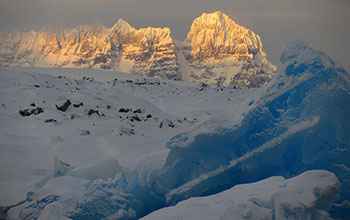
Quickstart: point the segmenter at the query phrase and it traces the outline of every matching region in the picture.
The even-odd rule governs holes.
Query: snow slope
[[[238,91],[228,88],[223,89],[207,87],[203,88],[198,85],[180,82],[172,82],[146,78],[136,75],[99,70],[81,69],[60,69],[20,67],[0,68],[0,122],[0,168],[0,186],[0,206],[12,205],[24,199],[26,190],[30,189],[33,184],[38,182],[53,169],[56,157],[78,170],[110,160],[117,160],[125,169],[143,171],[147,174],[150,170],[161,167],[165,160],[169,151],[165,146],[168,140],[178,133],[193,129],[212,117],[223,118],[229,118],[233,107],[248,95],[242,91]],[[19,110],[36,108],[43,107],[44,113],[23,117],[19,114]],[[54,105],[62,105],[68,98],[73,104],[64,112],[58,111]],[[127,113],[119,112],[120,108],[133,109]],[[100,116],[95,113],[88,115],[91,109],[99,112]],[[114,177],[115,173],[111,172],[103,177]],[[170,120],[175,127],[169,127],[166,120]],[[72,105],[83,102],[83,106],[76,107]],[[159,127],[163,120],[166,125],[161,128]],[[139,113],[134,113],[137,109],[141,109]],[[95,76],[96,81],[90,77]],[[51,122],[44,122],[51,119]]]

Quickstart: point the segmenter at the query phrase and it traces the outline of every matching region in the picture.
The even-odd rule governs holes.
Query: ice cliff
[[[323,53],[310,48],[306,43],[298,40],[292,40],[285,46],[276,76],[267,86],[260,89],[250,103],[254,108],[244,118],[240,124],[236,124],[233,128],[222,129],[218,132],[210,132],[198,134],[194,137],[189,133],[183,133],[173,138],[167,145],[171,150],[163,168],[157,172],[151,184],[154,190],[166,194],[167,202],[172,204],[190,197],[208,195],[222,191],[237,184],[256,181],[270,176],[281,175],[288,177],[294,176],[310,169],[325,169],[335,173],[343,185],[341,192],[341,199],[345,200],[350,197],[349,170],[350,160],[350,135],[349,131],[350,125],[350,79],[349,74],[333,60]]]

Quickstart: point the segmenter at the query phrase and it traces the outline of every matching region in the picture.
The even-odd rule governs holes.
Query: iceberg
[[[204,220],[229,220],[258,219],[262,220],[281,219],[329,219],[329,214],[327,211],[331,205],[337,198],[337,193],[340,188],[340,184],[335,175],[327,171],[317,170],[312,170],[290,179],[286,179],[280,176],[273,177],[254,183],[238,185],[226,191],[210,196],[193,198],[180,202],[175,206],[164,208],[154,212],[141,219],[144,220],[182,219],[191,220],[195,220],[199,219]]]
[[[154,172],[150,184],[153,190],[166,195],[167,203],[173,205],[180,201],[196,196],[205,196],[220,192],[238,184],[254,182],[268,177],[281,175],[289,178],[311,169],[323,169],[333,172],[340,180],[343,186],[340,195],[341,201],[350,198],[350,178],[349,174],[350,160],[350,88],[350,75],[339,65],[325,54],[311,48],[306,43],[299,40],[291,40],[286,45],[282,54],[275,78],[266,86],[260,89],[254,101],[255,106],[244,118],[241,123],[231,128],[221,129],[217,132],[198,134],[193,137],[190,133],[180,134],[169,141],[168,146],[170,150],[167,160],[162,169]]]

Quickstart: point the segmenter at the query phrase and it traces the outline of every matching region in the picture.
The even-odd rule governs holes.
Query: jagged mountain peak
[[[253,59],[255,55],[260,54],[266,57],[266,54],[263,50],[263,45],[260,36],[256,34],[252,31],[244,27],[239,25],[235,22],[227,15],[219,11],[212,13],[204,13],[199,17],[195,19],[187,36],[187,40],[191,42],[192,50],[192,56],[196,59],[206,59],[211,58],[220,59],[232,56]]]
[[[183,50],[182,54],[189,64],[188,66],[182,67],[186,71],[190,70],[185,78],[191,78],[196,82],[205,83],[213,85],[230,85],[236,88],[249,87],[259,87],[271,79],[275,72],[275,66],[270,63],[266,58],[266,54],[263,50],[263,46],[260,36],[256,34],[252,31],[244,27],[239,25],[226,14],[220,11],[210,13],[204,13],[193,21],[189,32],[185,41],[187,44],[182,46]]]
[[[220,11],[215,11],[217,12],[207,13],[203,13],[202,15],[195,19],[192,25],[197,24],[203,25],[207,25],[208,28],[214,28],[219,26],[224,28],[232,26],[237,24],[228,16],[228,15]]]
[[[133,29],[133,27],[131,27],[131,26],[128,22],[121,18],[117,21],[117,22],[112,28],[112,30],[124,30]]]
[[[150,27],[137,29],[121,18],[110,28],[97,24],[89,26],[79,26],[73,29],[47,28],[38,32],[19,32],[15,34],[8,33],[0,39],[0,66],[25,66],[48,67],[67,67],[107,69],[144,75],[153,77],[189,81],[214,85],[231,85],[237,88],[248,87],[258,87],[271,79],[275,71],[274,67],[266,59],[260,37],[253,32],[235,23],[226,13],[218,12],[206,13],[194,20],[186,41],[175,46],[169,27],[162,28]]]

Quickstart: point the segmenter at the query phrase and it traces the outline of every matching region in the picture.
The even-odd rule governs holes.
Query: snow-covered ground
[[[230,88],[212,88],[207,86],[153,79],[119,73],[90,70],[15,68],[2,68],[0,78],[1,101],[0,106],[0,160],[1,212],[7,212],[8,219],[68,219],[137,219],[159,209],[190,199],[173,207],[154,213],[154,218],[172,218],[177,209],[181,214],[179,219],[200,218],[193,211],[205,216],[246,218],[279,219],[327,219],[329,207],[332,217],[348,220],[349,212],[350,122],[350,75],[340,65],[323,53],[298,40],[292,40],[285,46],[275,78],[266,85],[258,89],[237,90]],[[273,177],[264,181],[241,186],[234,185],[259,181],[269,177]],[[212,195],[220,192],[212,197],[196,199],[192,197]],[[90,74],[104,83],[85,77]],[[336,204],[332,204],[337,198],[338,191],[340,200]],[[215,202],[226,204],[219,207]],[[56,76],[65,74],[69,78]]]
[[[84,69],[73,69],[13,67],[0,69],[0,168],[0,206],[12,205],[24,199],[26,191],[43,178],[54,166],[54,156],[78,170],[109,159],[116,159],[125,169],[142,171],[147,175],[148,171],[161,167],[170,151],[165,147],[170,138],[177,134],[194,129],[210,119],[216,118],[227,123],[238,123],[242,114],[250,108],[247,98],[254,90],[235,90],[228,88],[214,88],[187,83],[152,79],[130,74],[108,71]],[[30,109],[35,109],[41,107],[44,111],[40,114],[24,117],[19,114],[19,110]],[[64,113],[56,109],[56,105],[61,106],[68,98],[72,103]],[[126,113],[119,111],[123,108],[132,110]],[[99,112],[88,115],[91,109]],[[113,172],[104,178],[115,177]],[[72,106],[83,102],[83,106],[76,107]]]

